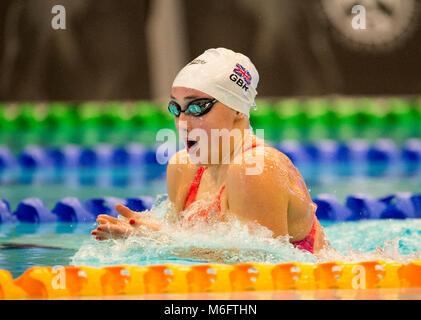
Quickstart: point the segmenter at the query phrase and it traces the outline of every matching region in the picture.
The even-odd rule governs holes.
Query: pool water
[[[247,262],[280,263],[294,261],[308,262],[341,261],[360,261],[378,259],[406,262],[421,258],[421,219],[415,220],[372,220],[348,222],[339,222],[320,221],[334,250],[324,252],[318,260],[312,255],[300,251],[280,241],[286,239],[273,239],[269,230],[263,228],[256,234],[250,236],[240,224],[236,223],[186,230],[171,226],[158,235],[150,235],[135,239],[99,242],[94,240],[90,233],[96,224],[68,224],[64,223],[42,224],[0,224],[0,269],[7,269],[15,278],[28,268],[35,265],[46,266],[86,265],[99,266],[128,264],[145,265],[168,263],[193,264],[212,262],[238,263]],[[0,197],[10,201],[12,212],[24,198],[37,197],[43,200],[48,208],[52,209],[59,200],[65,197],[76,197],[81,200],[109,196],[123,198],[134,197],[142,195],[153,196],[166,193],[165,166],[147,166],[139,168],[41,169],[35,171],[9,170],[0,173]],[[375,197],[382,197],[398,192],[408,192],[419,193],[421,189],[421,170],[419,166],[401,163],[393,164],[345,163],[319,164],[304,163],[296,165],[305,180],[312,197],[325,193],[333,194],[343,203],[348,194],[365,193]],[[192,248],[203,248],[207,250],[204,254]],[[166,210],[165,203],[161,205],[160,210]],[[236,249],[234,253],[228,249]]]
[[[148,265],[170,263],[189,265],[210,262],[240,263],[245,262],[279,263],[295,261],[315,263],[335,260],[349,262],[375,260],[399,261],[404,263],[421,258],[421,220],[365,220],[349,222],[339,222],[320,221],[331,244],[336,250],[328,250],[317,260],[314,256],[294,248],[270,237],[270,232],[264,228],[256,235],[249,235],[240,225],[212,227],[205,233],[198,230],[171,230],[171,235],[148,236],[132,239],[97,242],[89,233],[94,228],[94,224],[77,224],[55,223],[37,225],[25,223],[0,225],[0,268],[10,271],[15,278],[28,268],[35,265],[44,266],[86,265],[98,267],[102,266],[128,264],[137,265]],[[204,255],[174,254],[181,251],[189,253],[196,247],[209,248],[219,253],[215,255]],[[221,250],[236,248],[235,253],[226,252],[221,256]]]

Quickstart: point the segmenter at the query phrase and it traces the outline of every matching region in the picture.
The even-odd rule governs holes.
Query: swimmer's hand
[[[161,229],[162,224],[162,220],[154,217],[148,217],[140,212],[136,212],[131,210],[125,206],[118,204],[115,207],[119,214],[127,218],[127,220],[123,220],[112,217],[108,215],[98,215],[97,220],[96,220],[100,225],[90,233],[94,235],[96,240],[120,239],[124,239],[133,234],[136,234],[142,226],[152,231],[157,231]]]

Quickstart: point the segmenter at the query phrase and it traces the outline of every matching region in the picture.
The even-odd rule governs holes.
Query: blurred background
[[[310,1],[276,0],[265,0],[264,4],[254,0],[202,1],[194,0],[104,0],[100,2],[92,0],[3,0],[0,5],[0,99],[4,101],[97,100],[117,99],[122,100],[168,98],[171,83],[177,73],[183,66],[208,48],[225,47],[248,55],[257,67],[261,75],[259,95],[265,97],[338,94],[357,95],[411,95],[421,92],[421,82],[417,80],[421,47],[420,2],[415,0],[377,1],[314,0]],[[351,25],[353,5],[366,5],[367,30],[354,30]],[[54,30],[51,26],[52,14],[51,9],[57,3],[66,8],[66,30]]]
[[[126,197],[132,195],[165,193],[165,166],[157,165],[155,154],[157,130],[175,127],[166,106],[172,82],[176,74],[184,65],[210,47],[225,47],[249,56],[260,72],[258,111],[252,111],[251,122],[255,129],[265,129],[265,139],[290,157],[302,173],[313,197],[321,193],[335,194],[340,200],[357,191],[381,197],[394,192],[419,192],[421,188],[420,170],[421,156],[421,82],[419,78],[421,47],[421,2],[414,0],[316,0],[306,1],[284,0],[227,0],[223,1],[181,0],[61,0],[3,0],[0,4],[0,198],[8,199],[13,207],[25,197],[38,197],[51,206],[62,197],[73,196],[83,199],[96,196]],[[50,24],[55,15],[50,11],[56,3],[64,6],[66,13],[66,30],[54,30]],[[355,30],[351,24],[356,15],[351,9],[362,4],[366,10],[366,30]]]

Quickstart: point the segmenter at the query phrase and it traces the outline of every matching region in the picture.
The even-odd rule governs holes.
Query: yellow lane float
[[[31,267],[15,280],[8,271],[0,270],[0,299],[56,299],[86,297],[137,296],[159,294],[192,294],[215,293],[256,292],[307,291],[339,290],[360,291],[369,289],[414,288],[421,289],[421,259],[406,264],[382,261],[370,261],[354,263],[332,262],[318,264],[288,263],[274,265],[253,263],[247,263],[234,265],[214,264],[205,264],[189,266],[171,264],[148,266],[137,266],[127,265],[98,268],[83,266],[49,267]]]

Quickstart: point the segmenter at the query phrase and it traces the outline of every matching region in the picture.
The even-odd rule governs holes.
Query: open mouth
[[[187,150],[189,150],[194,147],[197,143],[199,141],[196,141],[188,139],[187,142]]]

